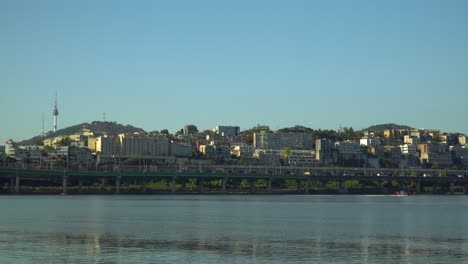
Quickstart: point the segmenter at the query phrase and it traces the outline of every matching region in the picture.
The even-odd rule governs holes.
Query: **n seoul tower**
[[[55,106],[53,111],[54,121],[54,125],[53,130],[55,134],[57,127],[57,117],[59,113],[58,111],[57,102],[57,94],[56,92],[55,101]]]

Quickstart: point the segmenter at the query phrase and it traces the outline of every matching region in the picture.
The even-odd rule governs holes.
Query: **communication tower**
[[[57,128],[57,118],[59,114],[57,104],[57,94],[56,92],[55,100],[55,104],[53,112],[54,122],[54,129],[53,127],[54,134],[56,132]]]
[[[45,137],[44,124],[44,111],[42,114],[42,121],[41,136],[44,137]]]

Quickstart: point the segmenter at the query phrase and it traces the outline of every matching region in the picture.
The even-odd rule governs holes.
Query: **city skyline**
[[[211,129],[216,125],[238,125],[244,130],[259,124],[269,125],[273,130],[298,125],[314,128],[337,129],[341,126],[361,129],[375,124],[394,123],[420,128],[438,129],[442,131],[468,133],[464,114],[468,112],[467,98],[468,44],[468,3],[461,1],[446,3],[434,1],[399,1],[376,3],[372,1],[315,3],[304,1],[289,3],[270,1],[223,3],[208,1],[194,3],[178,1],[167,3],[144,1],[134,4],[113,1],[66,3],[50,1],[5,1],[0,4],[0,36],[5,40],[0,43],[0,84],[2,95],[0,145],[8,139],[23,140],[41,134],[43,112],[46,132],[52,130],[54,95],[58,93],[59,116],[58,129],[85,122],[100,120],[105,112],[106,119],[143,128],[148,131],[166,129],[175,132],[187,124],[195,124],[202,129]]]

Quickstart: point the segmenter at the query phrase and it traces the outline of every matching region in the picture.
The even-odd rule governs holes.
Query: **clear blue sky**
[[[468,1],[407,1],[309,1],[96,1],[0,0],[0,87],[1,91],[0,144],[9,138],[20,140],[39,134],[41,127],[41,114],[45,112],[46,130],[52,130],[52,114],[55,91],[59,94],[59,128],[100,119],[105,111],[107,120],[153,130],[167,128],[172,132],[188,124],[195,124],[201,129],[211,129],[218,125],[239,125],[242,131],[261,122],[275,129],[298,124],[314,128],[337,128],[341,125],[359,129],[374,124],[393,122],[421,128],[433,128],[451,132],[468,132]]]

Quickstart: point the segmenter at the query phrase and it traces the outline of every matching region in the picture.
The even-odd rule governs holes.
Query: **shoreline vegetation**
[[[275,189],[270,193],[267,189],[257,188],[254,190],[242,188],[236,188],[225,191],[218,189],[211,189],[200,191],[197,189],[178,189],[174,192],[169,189],[155,189],[147,188],[144,192],[141,188],[123,187],[117,192],[115,187],[108,186],[95,188],[96,187],[85,187],[81,190],[77,187],[68,187],[65,194],[62,187],[42,187],[22,186],[17,193],[13,192],[8,188],[0,188],[0,195],[397,195],[402,191],[410,195],[464,195],[464,188],[456,188],[455,192],[451,193],[443,189],[433,189],[429,187],[422,192],[416,193],[409,191],[404,191],[399,188],[385,188],[384,190],[377,188],[350,188],[345,191],[337,189],[326,188],[316,189],[311,189],[307,192],[303,190],[291,189]]]

